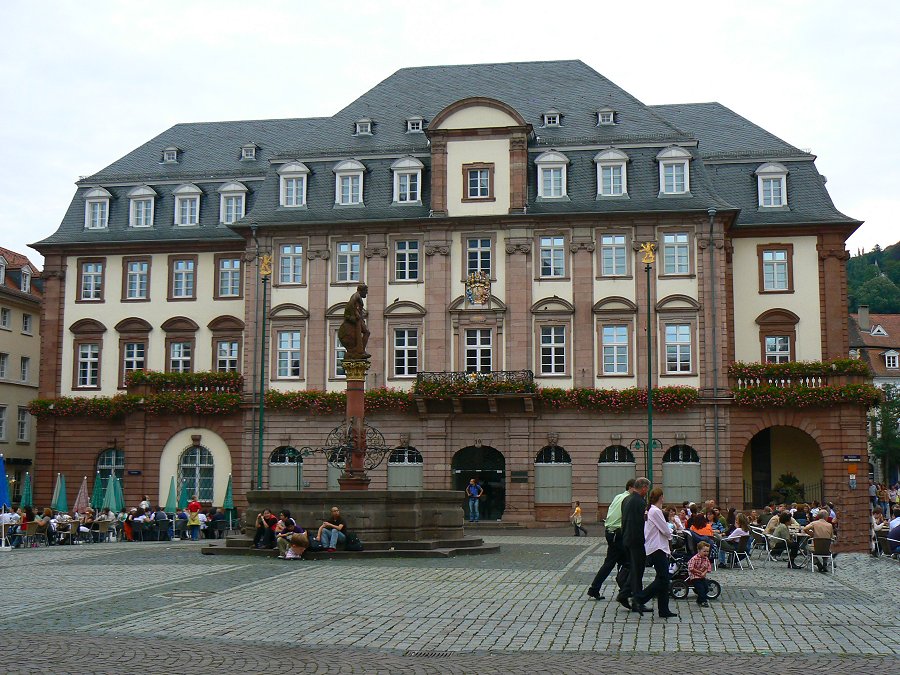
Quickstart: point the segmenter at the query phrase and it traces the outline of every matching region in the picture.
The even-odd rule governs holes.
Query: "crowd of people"
[[[276,516],[272,510],[266,509],[256,517],[253,547],[257,549],[278,549],[280,559],[301,559],[307,550],[315,551],[322,550],[334,553],[339,545],[346,547],[350,536],[348,526],[338,506],[331,507],[329,518],[321,522],[314,536],[310,536],[310,531],[298,524],[288,509],[282,509]]]
[[[687,563],[687,580],[696,592],[698,606],[708,607],[706,577],[715,559],[723,566],[728,559],[750,553],[753,545],[752,528],[768,537],[770,542],[769,555],[776,556],[787,551],[791,567],[802,568],[794,562],[799,549],[797,534],[803,534],[812,539],[834,539],[838,520],[833,504],[805,503],[770,505],[759,511],[754,510],[746,514],[731,507],[724,515],[712,499],[700,505],[684,501],[680,510],[673,507],[664,508],[664,491],[658,487],[651,491],[648,478],[629,479],[624,492],[615,496],[608,509],[605,524],[608,554],[587,591],[589,597],[598,600],[604,599],[600,592],[602,585],[614,569],[618,569],[616,580],[619,590],[615,600],[634,613],[653,611],[644,604],[656,598],[658,614],[663,618],[677,616],[668,606],[673,537],[681,535],[691,544],[686,548],[693,553]],[[645,566],[653,566],[656,576],[646,588],[641,585]],[[575,536],[579,536],[580,522],[580,506],[577,502],[572,521],[576,528]],[[828,572],[822,561],[815,558],[817,569],[823,573]]]

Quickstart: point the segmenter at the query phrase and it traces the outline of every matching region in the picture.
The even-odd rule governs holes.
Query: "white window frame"
[[[690,193],[690,166],[691,154],[686,150],[678,146],[669,146],[658,154],[656,158],[659,164],[659,193],[662,195],[678,195]],[[683,189],[680,190],[676,189],[678,187],[674,172],[676,167],[681,167],[683,172]],[[673,190],[666,190],[666,173],[670,167],[673,171]]]
[[[466,275],[481,272],[485,272],[489,278],[493,278],[493,238],[482,236],[466,236],[465,241],[466,265]],[[475,252],[475,266],[472,265],[473,259],[471,254]],[[472,242],[477,242],[475,246],[472,246]]]
[[[139,186],[128,192],[129,206],[129,227],[134,228],[139,228],[152,227],[154,223],[155,211],[155,199],[157,194],[153,189],[148,186]],[[141,205],[140,213],[141,219],[138,218],[139,212],[138,205]]]
[[[418,372],[419,356],[419,330],[414,327],[393,328],[393,376],[397,378],[415,378]]]
[[[614,233],[600,234],[600,274],[604,277],[621,277],[628,276],[628,264],[627,235],[620,233]],[[612,266],[611,270],[607,265],[607,257]],[[621,270],[619,267],[619,262],[621,262]]]
[[[194,342],[191,340],[175,340],[168,343],[167,364],[169,372],[193,372],[194,348]]]
[[[359,120],[355,123],[355,135],[360,136],[367,136],[372,135],[373,131],[373,124],[371,119],[366,118]]]
[[[0,255],[0,284],[5,284],[5,280],[6,270],[7,264],[5,260]]]
[[[167,164],[178,163],[179,148],[174,146],[170,146],[163,149],[162,154],[162,163]]]
[[[544,279],[549,279],[564,278],[566,275],[566,243],[564,235],[538,235],[539,249],[539,265],[540,277]],[[547,259],[549,262],[549,271],[545,271],[545,251],[547,254]]]
[[[100,363],[100,344],[93,342],[82,342],[77,345],[77,371],[76,388],[95,388],[99,387]]]
[[[626,376],[629,372],[629,337],[628,324],[605,324],[601,326],[601,369],[604,376]]]
[[[303,283],[304,251],[304,247],[303,243],[297,242],[279,243],[279,285],[297,285]]]
[[[537,171],[537,196],[542,199],[563,199],[567,197],[567,167],[569,160],[564,154],[554,151],[547,151],[538,156],[535,160]],[[545,172],[552,176],[555,172],[559,172],[559,193],[556,195],[556,187],[552,178],[549,194],[545,186]]]
[[[334,338],[332,343],[334,359],[333,360],[333,379],[346,379],[346,374],[340,362],[346,357],[346,348],[341,344],[338,333],[338,330],[333,330],[333,334]]]
[[[254,144],[247,144],[241,147],[241,161],[256,161],[256,154],[257,146]]]
[[[6,441],[7,417],[7,406],[3,405],[0,405],[0,441]]]
[[[100,230],[108,228],[110,202],[112,194],[100,186],[89,191],[84,195],[85,203],[85,220],[84,229]],[[100,218],[94,219],[94,208],[99,207]]]
[[[465,330],[464,339],[464,346],[465,352],[464,356],[465,372],[469,373],[488,372],[493,371],[493,332],[491,328],[470,328]],[[487,360],[487,368],[484,368],[485,356]]]
[[[885,361],[885,367],[888,369],[896,369],[900,368],[900,354],[893,350],[884,353]]]
[[[791,361],[791,341],[790,336],[786,335],[764,335],[765,363],[785,363]],[[781,349],[782,346],[786,346],[786,349]]]
[[[127,300],[146,300],[149,296],[149,281],[150,261],[146,259],[130,260],[125,262],[124,273],[126,277],[125,282],[125,296]],[[132,271],[131,266],[134,265],[138,266],[138,271]],[[134,294],[132,294],[132,279],[135,280],[134,287]]]
[[[217,190],[220,194],[220,223],[228,225],[238,221],[245,216],[247,196],[248,190],[244,185],[238,182],[229,182]]]
[[[567,371],[566,340],[566,325],[553,324],[540,326],[540,374],[544,376],[552,376],[565,375]]]
[[[543,126],[546,127],[557,127],[561,126],[561,113],[554,109],[552,109],[542,114]]]
[[[663,233],[662,260],[662,275],[686,275],[691,273],[691,245],[692,239],[689,232],[669,232]],[[668,269],[671,261],[672,269]],[[667,241],[670,237],[673,241]],[[680,260],[683,256],[684,260]]]
[[[28,442],[30,437],[30,415],[28,412],[27,408],[19,406],[17,410],[17,442]]]
[[[126,379],[128,374],[132,372],[144,371],[146,367],[147,349],[147,340],[125,341],[122,346],[122,374],[123,380]]]
[[[11,327],[11,309],[4,307],[0,309],[0,328],[9,330]]]
[[[219,298],[233,298],[240,297],[241,293],[242,269],[242,262],[239,255],[233,256],[223,256],[218,258],[216,274],[216,281]]]
[[[359,241],[338,241],[335,248],[336,253],[335,258],[335,280],[339,283],[357,283],[361,281],[362,245]],[[356,262],[355,273],[354,272],[353,261],[355,257]]]
[[[418,239],[407,240],[407,239],[394,240],[394,280],[402,282],[411,282],[420,280],[420,243]],[[414,274],[411,274],[410,266],[414,266]],[[404,276],[401,278],[401,268]]]
[[[788,169],[781,163],[769,162],[762,165],[755,171],[758,181],[758,204],[760,208],[782,208],[788,206],[787,182]],[[770,181],[779,185],[780,195],[780,201],[777,203],[766,203],[766,184]]]
[[[194,258],[180,258],[173,260],[171,273],[172,275],[172,283],[171,292],[172,298],[183,299],[188,298],[192,299],[196,297],[196,276],[197,264]],[[179,279],[182,292],[178,292],[179,288]]]
[[[613,197],[628,198],[627,171],[627,163],[629,159],[625,153],[613,148],[595,154],[594,161],[596,165],[597,177],[597,195],[600,197]],[[611,188],[613,184],[611,181],[609,191],[605,190],[604,177],[604,169],[615,169],[617,167],[621,173],[621,190],[617,192]]]
[[[339,163],[334,167],[333,171],[335,175],[335,204],[341,206],[364,206],[364,178],[365,166],[359,162],[352,160],[346,160]],[[348,179],[351,188],[345,201],[342,188],[343,179]],[[358,191],[358,200],[353,199],[354,193],[352,186],[353,179],[357,179],[359,184]]]
[[[33,331],[33,315],[27,312],[22,314],[22,333],[27,335],[31,335]]]
[[[83,301],[94,302],[103,301],[103,287],[105,272],[105,262],[102,260],[92,260],[81,263],[81,285],[79,289],[79,299]]]
[[[615,110],[606,108],[597,111],[597,126],[606,126],[615,125]]]
[[[407,119],[407,128],[406,133],[424,133],[424,119],[419,117],[412,117]]]
[[[763,282],[763,287],[764,291],[786,291],[790,289],[790,272],[789,268],[790,260],[790,256],[786,248],[773,248],[769,249],[763,249],[762,254]],[[775,259],[774,255],[782,254],[784,259]],[[779,274],[779,269],[783,277],[783,283],[780,283]]]
[[[407,157],[392,162],[391,168],[393,175],[393,202],[397,204],[416,205],[422,205],[422,170],[425,166],[417,158]],[[411,194],[408,186],[410,179],[414,179],[416,185],[415,194]],[[405,193],[400,187],[404,176],[407,181],[407,187]]]
[[[308,176],[310,172],[307,166],[301,162],[291,162],[282,166],[278,169],[280,188],[280,198],[279,202],[282,207],[289,208],[299,208],[306,207],[307,203],[307,198]],[[294,182],[294,188],[290,199],[289,200],[288,182]]]
[[[665,349],[665,374],[688,374],[692,372],[693,364],[692,348],[693,344],[693,328],[690,322],[679,323],[673,322],[664,324],[663,329],[665,339],[664,343]],[[674,350],[676,368],[670,368],[669,350]],[[682,339],[687,332],[687,342]],[[675,332],[670,333],[670,329]]]
[[[30,358],[26,356],[22,356],[20,359],[20,380],[23,382],[29,382],[30,378],[31,371],[30,366]]]
[[[192,184],[187,184],[181,186],[172,192],[175,197],[174,204],[174,225],[183,227],[198,226],[200,223],[201,199],[202,192],[198,187]],[[188,218],[193,222],[182,222],[181,212],[182,208],[182,204],[195,199],[196,199],[196,209],[193,219]]]
[[[239,359],[240,353],[240,344],[239,340],[233,339],[221,339],[215,341],[216,363],[216,372],[240,372],[240,367]],[[227,349],[223,350],[224,345]]]
[[[4,352],[0,352],[0,379],[6,379],[8,372],[9,354]]]
[[[303,372],[303,332],[299,329],[277,330],[276,341],[276,375],[278,380],[300,380]]]
[[[466,199],[472,200],[491,199],[492,187],[491,182],[493,177],[491,168],[486,167],[474,167],[466,169],[466,184],[465,189]],[[476,175],[477,185],[473,194],[472,175],[473,173],[478,174]],[[481,174],[484,174],[484,179]]]
[[[22,268],[21,273],[21,283],[20,290],[24,293],[31,293],[32,278],[33,274],[30,268],[26,266]]]

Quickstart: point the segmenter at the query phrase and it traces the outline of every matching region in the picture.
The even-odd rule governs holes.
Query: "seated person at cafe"
[[[52,528],[52,510],[49,508],[45,508],[42,513],[36,516],[34,521],[38,523],[37,533],[45,535],[49,545],[54,544],[54,536],[55,532]]]
[[[827,520],[827,515],[825,510],[820,510],[817,518],[802,529],[802,532],[809,535],[814,539],[826,539],[831,540],[834,535],[834,531],[833,527]],[[818,569],[822,573],[828,572],[823,560],[813,558]]]
[[[790,566],[794,569],[802,569],[802,567],[795,564],[794,560],[799,548],[799,544],[795,541],[793,541],[789,526],[792,519],[789,511],[784,511],[779,517],[779,522],[771,536],[777,538],[770,550],[771,556],[777,556],[787,548],[789,553]]]
[[[884,515],[880,506],[875,506],[872,511],[872,527],[876,532],[889,531],[890,528],[889,521],[885,519]]]
[[[889,531],[887,539],[887,542],[890,554],[900,554],[900,523]]]
[[[787,525],[789,529],[795,530],[799,530],[799,525],[790,513],[789,509],[784,508],[779,509],[778,513],[771,518],[765,528],[766,534],[774,534],[774,531],[781,521],[781,516],[786,513],[788,517]]]
[[[36,516],[31,506],[26,506],[22,508],[22,512],[16,528],[13,533],[14,535],[10,542],[12,547],[17,548],[21,545],[23,537],[26,531],[28,523],[34,521]]]
[[[889,529],[893,530],[895,528],[900,524],[900,507],[894,507],[892,514],[893,518],[889,523]]]
[[[309,544],[308,534],[306,532],[302,533],[295,533],[291,535],[289,541],[290,545],[285,552],[284,559],[289,560],[302,558],[302,556]]]
[[[259,549],[263,548],[268,549],[274,547],[275,529],[280,520],[269,509],[265,509],[262,513],[258,514],[255,522],[256,530],[253,542],[254,548]]]
[[[173,533],[171,527],[168,516],[161,505],[158,505],[155,512],[152,515],[152,519],[157,528],[158,533],[161,533],[162,537],[167,539],[171,539]]]
[[[335,506],[331,508],[331,513],[330,520],[323,521],[318,530],[317,537],[328,552],[332,552],[336,551],[338,543],[345,542],[348,530],[346,522],[341,515],[339,508]]]
[[[736,520],[736,528],[725,538],[720,540],[719,545],[719,561],[720,565],[725,565],[728,553],[736,553],[738,550],[738,543],[741,538],[750,536],[749,529],[750,525],[747,516],[742,513],[737,515]]]

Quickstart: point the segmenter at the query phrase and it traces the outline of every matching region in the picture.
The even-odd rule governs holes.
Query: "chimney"
[[[867,332],[871,330],[871,325],[869,313],[869,305],[860,305],[858,308],[858,318],[857,322],[860,330]]]

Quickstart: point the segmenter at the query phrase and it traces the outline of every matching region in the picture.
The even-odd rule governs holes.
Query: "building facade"
[[[36,440],[36,426],[27,406],[38,393],[40,351],[41,287],[40,270],[22,254],[0,247],[0,452],[4,457],[12,500],[18,500],[26,473],[34,471]]]
[[[766,384],[731,377],[733,362],[786,363],[832,359],[847,355],[845,240],[860,224],[834,208],[812,157],[718,104],[646,106],[579,61],[401,69],[330,118],[177,125],[82,182],[57,233],[35,245],[46,257],[46,324],[40,396],[104,399],[125,391],[129,371],[238,371],[243,374],[243,403],[224,412],[145,398],[117,415],[44,413],[41,421],[39,489],[50,492],[53,471],[98,468],[123,475],[127,497],[166,492],[171,474],[189,482],[208,501],[220,503],[230,475],[239,496],[249,486],[336,487],[337,472],[319,455],[299,457],[296,448],[321,445],[342,417],[322,402],[345,388],[337,331],[346,301],[361,281],[368,285],[371,421],[397,450],[372,475],[374,487],[460,488],[473,475],[485,483],[487,516],[524,522],[565,520],[575,498],[599,514],[628,477],[652,471],[670,502],[711,497],[736,506],[767,500],[781,473],[796,470],[809,499],[828,497],[856,516],[866,498],[849,490],[842,455],[865,453],[864,410],[853,403],[822,409],[744,405],[734,391]],[[263,366],[267,405],[259,454],[255,397]],[[651,453],[647,447],[646,385],[650,382],[658,399]],[[410,393],[406,404],[376,405],[382,387]],[[260,285],[259,262],[271,255],[271,284]],[[643,261],[647,243],[655,245],[656,259],[648,268]]]

